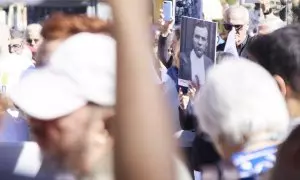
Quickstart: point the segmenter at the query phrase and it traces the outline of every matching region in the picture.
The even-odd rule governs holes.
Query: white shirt
[[[192,81],[195,82],[196,82],[196,76],[198,76],[200,85],[204,85],[205,83],[205,78],[206,78],[205,74],[205,70],[204,55],[200,58],[198,58],[194,51],[194,50],[190,53],[191,64]]]

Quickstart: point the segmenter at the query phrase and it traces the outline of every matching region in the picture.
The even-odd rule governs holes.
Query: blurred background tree
[[[230,5],[236,4],[235,3],[239,0],[226,0],[226,2]]]
[[[233,5],[234,4],[239,1],[237,0],[220,0],[220,1],[222,5],[225,4]]]

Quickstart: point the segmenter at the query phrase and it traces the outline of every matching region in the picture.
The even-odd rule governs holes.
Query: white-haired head
[[[288,127],[289,121],[289,116],[284,99],[279,90],[275,81],[267,71],[258,65],[245,59],[235,59],[233,56],[232,58],[219,64],[208,73],[207,82],[196,99],[195,106],[195,111],[198,116],[200,129],[208,133],[215,142],[222,142],[229,146],[247,148],[248,143],[260,141],[275,140],[280,140],[284,137]]]
[[[31,24],[29,24],[26,29],[26,31],[37,31],[41,32],[42,28],[43,27],[39,24],[35,23]]]
[[[245,7],[238,5],[234,6],[231,6],[225,10],[224,15],[224,21],[227,23],[234,24],[238,24],[242,25],[244,24],[248,24],[250,19],[249,14],[249,12]]]

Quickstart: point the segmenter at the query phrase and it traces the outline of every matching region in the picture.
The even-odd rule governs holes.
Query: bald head
[[[26,35],[27,41],[30,46],[35,49],[37,49],[39,44],[40,44],[41,40],[41,34],[42,26],[39,24],[32,24],[28,25],[28,26],[26,30]]]
[[[233,7],[229,7],[225,12],[224,20],[227,24],[228,23],[235,25],[237,24],[241,25],[248,24],[249,22],[249,13],[247,9],[245,7],[241,6],[231,6]]]

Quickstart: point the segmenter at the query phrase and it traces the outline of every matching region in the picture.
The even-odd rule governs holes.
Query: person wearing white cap
[[[81,179],[89,178],[102,180],[113,179],[113,138],[110,127],[111,119],[114,118],[115,112],[114,108],[115,104],[116,74],[116,43],[114,39],[108,35],[103,34],[79,33],[65,40],[50,57],[49,62],[46,66],[35,70],[25,76],[11,94],[14,103],[28,115],[32,131],[38,143],[45,154],[46,159],[52,159],[61,166],[69,170]],[[188,171],[179,163],[178,168],[186,170],[186,176],[189,177]]]
[[[112,140],[107,124],[109,119],[113,117],[114,113],[113,107],[115,103],[115,74],[116,44],[114,39],[107,35],[99,34],[81,33],[70,38],[60,45],[51,57],[48,66],[32,71],[25,76],[11,94],[14,103],[28,115],[31,128],[34,136],[42,150],[49,159],[53,159],[61,165],[65,166],[77,175],[88,174],[94,174],[95,163],[100,172],[107,164],[109,155],[112,144]],[[111,172],[106,170],[101,173],[101,179],[109,179],[107,173]],[[92,46],[87,48],[85,44],[89,44]]]

